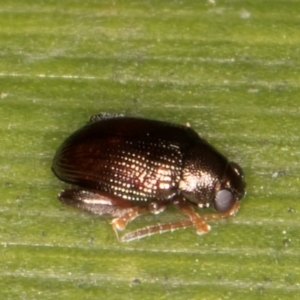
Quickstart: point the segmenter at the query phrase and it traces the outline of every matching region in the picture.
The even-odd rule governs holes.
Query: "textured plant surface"
[[[300,37],[299,18],[300,3],[296,1],[138,1],[66,1],[0,0],[0,124],[1,138],[0,155],[1,225],[0,240],[0,299],[208,299],[298,299],[300,290],[299,239],[299,142],[300,114],[299,97]],[[134,242],[122,244],[117,242],[108,220],[63,206],[56,198],[58,192],[67,186],[55,178],[50,169],[52,157],[63,139],[87,122],[89,116],[101,112],[112,112],[189,124],[201,135],[244,169],[247,183],[247,195],[237,216],[228,220],[211,222],[212,232],[198,237],[193,228],[155,236]],[[129,230],[152,224],[181,219],[182,215],[171,209],[159,216],[146,215],[130,223]]]

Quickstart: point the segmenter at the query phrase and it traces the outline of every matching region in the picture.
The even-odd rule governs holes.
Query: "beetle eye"
[[[225,212],[229,210],[232,206],[234,202],[233,196],[231,192],[227,190],[224,189],[217,192],[215,199],[214,207],[217,211],[221,212]]]

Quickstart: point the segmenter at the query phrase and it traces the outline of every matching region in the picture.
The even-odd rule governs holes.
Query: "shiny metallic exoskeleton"
[[[142,213],[149,211],[153,213],[158,213],[164,210],[168,204],[172,204],[190,218],[178,222],[149,226],[124,235],[120,240],[128,241],[154,234],[194,225],[199,235],[207,232],[210,228],[206,221],[212,219],[229,217],[237,212],[240,201],[244,195],[245,189],[244,175],[240,167],[236,163],[230,162],[221,154],[204,140],[190,127],[152,120],[106,114],[92,116],[90,123],[75,132],[65,140],[57,151],[53,160],[52,169],[56,176],[63,181],[72,184],[72,188],[62,191],[59,195],[59,199],[66,203],[100,215],[108,214],[113,217],[112,225],[117,235],[119,230],[123,230],[129,222]],[[195,207],[215,209],[218,213],[200,216],[195,212]]]

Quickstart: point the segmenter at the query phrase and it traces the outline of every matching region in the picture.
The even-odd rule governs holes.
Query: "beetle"
[[[205,222],[212,219],[226,218],[235,215],[238,210],[240,201],[244,197],[246,185],[242,169],[237,163],[231,162],[199,135],[190,127],[161,121],[104,113],[90,117],[90,122],[69,136],[58,149],[53,159],[52,170],[59,179],[73,186],[63,191],[57,196],[62,202],[99,215],[109,215],[113,218],[111,223],[119,241],[129,241],[142,238],[157,233],[161,233],[191,226],[195,227],[198,234],[203,234],[209,231],[211,227]],[[170,203],[189,218],[176,222],[152,225],[126,234],[119,238],[118,231],[124,230],[129,222],[141,214],[148,212],[155,214],[162,212]],[[213,208],[217,212],[201,216],[196,212],[197,208]]]

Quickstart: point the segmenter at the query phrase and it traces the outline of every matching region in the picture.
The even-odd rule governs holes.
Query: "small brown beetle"
[[[63,181],[72,184],[72,188],[62,191],[58,196],[61,201],[99,215],[109,215],[114,218],[111,224],[119,240],[124,241],[130,241],[154,234],[170,231],[194,225],[197,233],[202,234],[208,232],[211,227],[205,222],[212,219],[226,218],[235,214],[238,210],[240,201],[244,195],[245,189],[244,175],[240,167],[235,162],[230,162],[189,127],[160,121],[106,114],[101,114],[92,117],[90,123],[75,132],[65,140],[57,151],[53,160],[52,169],[55,175]],[[154,225],[128,233],[119,239],[118,231],[125,229],[126,225],[140,214],[147,212],[157,214],[163,211],[168,204],[172,204],[190,218],[177,222]],[[199,216],[195,211],[195,207],[215,209],[218,213]]]

